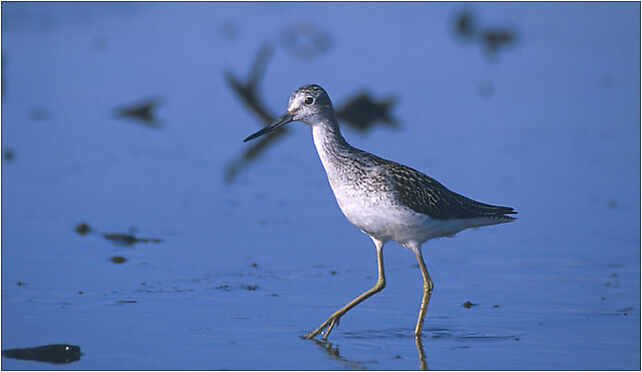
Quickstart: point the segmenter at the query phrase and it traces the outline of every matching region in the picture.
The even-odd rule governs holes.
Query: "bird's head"
[[[300,87],[292,94],[289,100],[287,111],[271,124],[246,138],[244,142],[248,141],[268,133],[288,123],[295,121],[300,121],[310,125],[320,121],[325,115],[334,115],[333,107],[329,97],[323,88],[315,84],[311,84]]]

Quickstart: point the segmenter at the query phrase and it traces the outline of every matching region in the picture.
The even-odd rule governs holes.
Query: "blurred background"
[[[2,369],[640,369],[640,3],[50,3],[2,2]],[[412,336],[421,297],[422,279],[413,255],[393,242],[386,246],[387,288],[346,315],[326,344],[298,338],[376,281],[376,257],[371,241],[345,220],[336,204],[306,125],[295,123],[272,135],[244,145],[242,140],[285,110],[290,93],[305,83],[318,83],[328,91],[338,112],[344,135],[352,145],[427,173],[455,191],[484,202],[514,207],[519,213],[516,223],[461,232],[455,239],[433,240],[424,245],[424,256],[436,286],[424,326],[423,345],[416,345]]]

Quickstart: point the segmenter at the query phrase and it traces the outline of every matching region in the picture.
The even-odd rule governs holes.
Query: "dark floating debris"
[[[617,207],[617,202],[614,200],[610,200],[607,205],[611,209],[613,209]]]
[[[15,155],[14,151],[10,149],[6,149],[3,154],[3,160],[9,161],[13,161],[15,157]]]
[[[116,264],[121,264],[126,262],[127,260],[127,258],[120,256],[114,256],[110,258],[110,261]]]
[[[86,223],[85,224],[84,222],[77,225],[76,224],[75,230],[78,234],[83,235],[83,236],[90,232],[91,230],[90,226]]]
[[[270,44],[264,43],[258,51],[246,82],[241,81],[229,70],[225,72],[225,78],[228,84],[239,97],[249,110],[259,117],[266,125],[271,123],[276,117],[273,113],[269,112],[258,98],[258,83],[263,76],[269,59],[274,51],[274,47]],[[270,144],[275,142],[290,130],[286,127],[282,127],[270,136],[265,136],[260,139],[248,147],[248,148],[240,158],[228,164],[225,170],[225,181],[229,183],[235,179],[237,173],[253,159],[258,157]]]
[[[63,344],[51,344],[53,345],[48,345],[30,348],[24,348],[10,349],[2,351],[2,356],[9,358],[45,362],[55,364],[62,364],[74,362],[79,360],[82,354],[79,346]]]
[[[151,98],[134,104],[117,109],[116,115],[119,117],[131,119],[135,120],[151,128],[160,128],[161,125],[155,114],[156,108],[163,104],[163,100],[160,98]]]
[[[307,22],[299,22],[292,24],[284,29],[281,36],[282,44],[286,51],[296,58],[303,60],[312,60],[329,51],[331,47],[332,41],[330,35],[320,28],[312,23]]]
[[[249,285],[244,284],[235,286],[238,289],[243,289],[249,291],[256,291],[260,288],[259,285]],[[213,288],[217,290],[222,290],[226,292],[231,292],[234,288],[228,283],[220,285],[219,285]]]
[[[16,283],[17,285],[23,287],[21,286],[25,286],[25,284],[23,282],[19,281]]]
[[[494,305],[491,307],[495,308],[499,308],[501,306],[497,305]]]
[[[255,268],[258,268],[258,264],[256,263],[252,263],[251,266]]]
[[[488,54],[493,58],[499,51],[500,47],[503,47],[512,44],[516,41],[516,37],[515,33],[511,30],[507,29],[489,29],[481,31],[481,38],[484,45]]]
[[[478,306],[480,304],[473,303],[470,301],[464,302],[462,306],[468,309],[469,309],[474,306]]]
[[[399,125],[397,120],[390,115],[389,110],[395,105],[396,100],[393,96],[380,101],[374,100],[367,91],[362,91],[342,105],[337,111],[337,117],[351,127],[360,132],[365,132],[371,128],[375,123],[380,122],[386,123],[390,126],[395,127]]]
[[[159,243],[163,241],[158,238],[139,238],[133,235],[135,228],[131,227],[129,229],[130,233],[102,233],[101,235],[106,239],[112,242],[116,245],[123,246],[130,246],[140,242],[145,243]],[[83,235],[83,236],[93,231],[87,223],[84,222],[76,225],[75,230],[78,234]],[[125,261],[120,262],[114,262],[117,263],[121,263]],[[114,257],[112,257],[113,262]]]
[[[474,34],[474,28],[475,28],[473,16],[471,12],[467,10],[464,10],[459,13],[456,18],[455,25],[455,31],[457,35],[463,38],[472,38]]]
[[[474,41],[480,43],[484,48],[488,57],[493,59],[499,53],[500,49],[515,44],[517,40],[516,32],[509,28],[490,27],[484,28],[477,27],[477,23],[474,15],[471,10],[462,10],[456,15],[454,25],[454,32],[457,36],[466,41]]]
[[[130,304],[137,303],[137,301],[135,300],[120,300],[116,302],[119,304]]]
[[[103,233],[102,236],[106,239],[112,241],[115,245],[124,246],[130,246],[140,242],[145,243],[151,242],[158,243],[162,242],[162,240],[157,238],[138,238],[133,235],[129,234],[117,233]]]

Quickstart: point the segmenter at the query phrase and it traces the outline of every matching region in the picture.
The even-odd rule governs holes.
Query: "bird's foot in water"
[[[301,337],[308,339],[311,339],[320,333],[323,334],[323,340],[326,341],[334,326],[339,324],[340,316],[334,315],[330,317],[322,324],[315,330]],[[325,332],[324,330],[327,326],[327,330]]]

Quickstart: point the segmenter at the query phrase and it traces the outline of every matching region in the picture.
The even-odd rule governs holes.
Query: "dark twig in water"
[[[140,102],[117,109],[116,114],[119,117],[132,119],[151,128],[159,128],[162,126],[160,121],[156,118],[155,112],[156,108],[163,104],[164,100],[161,98],[151,98]]]

